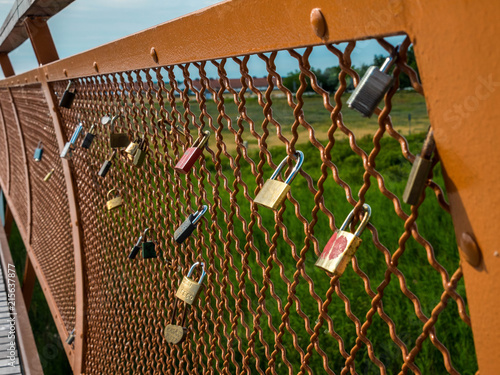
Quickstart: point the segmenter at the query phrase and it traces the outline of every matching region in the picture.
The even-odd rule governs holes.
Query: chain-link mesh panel
[[[81,78],[75,81],[78,94],[71,110],[61,108],[68,139],[81,120],[87,130],[94,124],[96,137],[89,150],[77,148],[73,163],[84,238],[88,304],[87,319],[85,373],[250,373],[269,374],[409,372],[420,374],[430,371],[457,373],[464,364],[460,359],[465,347],[474,352],[464,299],[462,275],[443,191],[436,182],[430,183],[437,199],[428,197],[412,207],[400,203],[402,180],[406,180],[412,146],[398,129],[403,119],[390,117],[400,76],[408,74],[416,91],[423,93],[415,73],[404,63],[410,42],[406,39],[399,50],[400,58],[393,72],[396,80],[378,117],[366,121],[363,127],[350,126],[349,119],[359,115],[343,108],[350,83],[360,81],[350,62],[356,43],[277,52]],[[330,277],[313,265],[334,230],[352,208],[366,203],[372,204],[373,214],[356,257],[342,278]],[[163,335],[167,323],[181,324],[181,313],[173,317],[176,289],[194,261],[204,261],[208,272],[202,292],[186,316],[187,338],[180,346],[168,344]],[[282,158],[298,150],[305,152],[305,162],[284,205],[275,212],[255,205],[253,200]],[[122,149],[104,179],[96,174],[110,154],[110,128],[101,124],[100,117],[120,115],[114,132],[126,132],[130,139],[145,137],[148,156],[143,167],[135,168]],[[337,88],[331,94],[319,86],[309,58],[322,47],[332,65],[340,65]],[[212,133],[203,156],[187,176],[175,172],[173,166],[204,129]],[[205,204],[210,208],[192,236],[181,246],[172,239],[175,229],[192,213]],[[144,229],[155,229],[157,259],[126,258]],[[118,211],[106,211],[106,193],[116,187],[126,203]],[[264,80],[255,78],[251,68],[257,64],[264,66],[268,74]],[[298,81],[287,83],[280,73],[297,69]],[[68,82],[57,82],[53,86],[59,98]],[[378,42],[391,53],[394,47],[383,39]],[[451,332],[464,332],[460,346]],[[451,229],[437,233],[436,223]],[[286,60],[286,70],[277,67]],[[396,146],[397,155],[387,153]],[[433,220],[416,219],[433,215]]]
[[[20,222],[16,223],[22,232],[27,233],[28,219],[28,187],[26,183],[27,179],[25,168],[25,161],[22,150],[21,143],[21,135],[18,128],[11,96],[8,89],[0,89],[0,100],[7,132],[10,164],[10,180],[11,204],[16,207]]]
[[[47,104],[40,85],[33,85],[11,89],[23,133],[29,167],[31,182],[32,206],[32,247],[49,287],[67,331],[69,332],[75,327],[75,281],[74,248],[72,239],[68,200],[62,166],[51,116],[48,110]],[[44,151],[41,162],[34,161],[33,152],[41,140]],[[44,178],[53,167],[54,172],[50,180],[44,182]]]

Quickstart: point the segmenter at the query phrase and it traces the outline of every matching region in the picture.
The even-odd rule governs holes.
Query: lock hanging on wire
[[[45,181],[45,182],[49,180],[52,176],[55,170],[53,167],[44,178],[43,181]]]
[[[194,164],[199,158],[201,156],[210,136],[210,131],[205,131],[202,135],[198,137],[191,147],[189,147],[177,163],[174,168],[178,173],[187,174],[192,168]]]
[[[95,125],[93,124],[85,136],[81,144],[81,147],[87,149],[89,149],[94,139],[95,135],[93,132],[95,127]]]
[[[147,154],[146,147],[146,142],[144,138],[143,137],[139,143],[138,149],[135,152],[133,159],[133,165],[138,168],[142,167],[143,164],[145,160]]]
[[[108,211],[110,211],[118,208],[122,206],[123,202],[123,200],[119,193],[118,189],[112,188],[107,194],[107,198],[108,200],[106,204]],[[114,193],[112,192],[116,192],[116,196],[110,199],[110,194]]]
[[[66,342],[68,345],[72,345],[76,337],[76,333],[75,335],[76,330],[74,328],[70,333],[66,340]]]
[[[136,244],[133,247],[131,251],[128,256],[129,259],[135,259],[135,258],[141,249],[142,235],[141,235],[138,240]]]
[[[43,144],[40,140],[34,152],[34,160],[38,162],[41,161],[43,153]]]
[[[257,195],[254,200],[255,203],[275,210],[279,207],[286,197],[291,188],[291,183],[301,168],[304,160],[304,155],[302,151],[296,151],[295,156],[297,159],[297,163],[289,175],[284,182],[278,181],[277,178],[284,167],[287,163],[289,156],[283,159],[269,180],[267,180],[262,188]]]
[[[109,120],[108,116],[103,117],[101,121],[104,125],[110,122],[110,133],[109,140],[111,148],[121,148],[126,147],[130,142],[128,134],[124,133],[115,133],[114,129],[115,125],[115,121],[119,118],[124,116],[121,114],[115,116]]]
[[[421,154],[416,156],[403,194],[403,201],[408,204],[413,205],[417,204],[426,186],[433,164],[431,158],[435,150],[435,144],[433,134],[433,130],[429,128],[422,150]]]
[[[135,154],[139,147],[142,138],[139,137],[135,139],[126,147],[125,152],[126,153],[128,154],[128,158],[131,160],[133,160]]]
[[[354,109],[366,117],[371,117],[375,109],[392,85],[393,83],[393,77],[387,74],[387,73],[396,61],[398,54],[399,46],[395,48],[393,53],[388,57],[380,68],[373,66],[369,67],[365,74],[347,101],[349,108]]]
[[[316,262],[315,265],[320,268],[330,272],[337,276],[341,276],[345,270],[346,267],[353,257],[362,242],[361,238],[359,237],[368,223],[371,216],[371,207],[367,204],[363,205],[364,216],[358,228],[354,234],[348,231],[348,229],[354,217],[354,210],[352,210],[340,228],[335,232],[326,245],[322,253]]]
[[[205,205],[203,205],[202,209],[194,213],[189,215],[187,219],[178,227],[174,233],[174,239],[178,244],[182,243],[190,236],[197,226],[198,223],[201,218],[207,211],[208,207]]]
[[[70,109],[75,98],[76,94],[76,88],[75,90],[74,86],[72,92],[71,89],[73,85],[73,81],[71,80],[70,80],[62,96],[60,101],[59,106],[65,108]]]
[[[187,328],[184,326],[188,311],[188,306],[192,305],[198,296],[201,286],[206,275],[204,262],[196,262],[191,267],[187,275],[183,279],[175,295],[176,298],[174,308],[172,315],[172,323],[176,323],[176,315],[178,303],[178,300],[182,300],[185,304],[181,324],[180,326],[175,324],[169,324],[165,327],[164,334],[167,342],[173,344],[179,344],[184,340],[187,334]],[[191,277],[197,265],[202,267],[202,273],[198,281],[194,281]]]
[[[105,160],[99,172],[98,173],[99,176],[104,178],[107,174],[112,165],[112,162],[116,155],[117,151],[115,148],[112,153],[109,159]]]
[[[155,258],[157,257],[155,249],[156,243],[152,241],[148,241],[147,238],[147,233],[151,229],[147,228],[142,236],[142,257],[145,259]]]
[[[75,144],[83,128],[83,124],[80,122],[78,126],[76,128],[70,140],[65,145],[60,155],[61,158],[70,159],[71,159],[73,155],[73,151],[76,149]]]

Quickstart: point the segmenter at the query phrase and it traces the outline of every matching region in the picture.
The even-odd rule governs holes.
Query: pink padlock
[[[335,232],[326,245],[321,255],[318,259],[315,265],[320,268],[333,273],[334,275],[341,276],[345,270],[346,267],[356,252],[362,241],[359,237],[365,228],[371,216],[371,208],[368,204],[364,204],[363,209],[365,213],[360,225],[354,234],[345,230],[352,222],[354,215],[354,210],[350,212],[350,213],[340,228]]]
[[[199,137],[198,137],[191,147],[189,147],[177,163],[174,168],[178,172],[183,174],[187,174],[201,155],[206,144],[210,136],[210,131],[206,131]]]

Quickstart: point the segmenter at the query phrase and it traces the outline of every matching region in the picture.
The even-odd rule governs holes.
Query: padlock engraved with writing
[[[315,265],[320,268],[333,273],[334,275],[341,276],[362,242],[361,238],[359,237],[367,225],[371,215],[371,207],[367,204],[363,204],[364,215],[361,224],[354,234],[346,230],[353,220],[354,214],[354,210],[350,212],[340,229],[335,232],[326,245],[322,253],[316,262]]]
[[[168,324],[165,328],[164,334],[167,342],[173,344],[178,344],[183,342],[187,334],[187,329],[178,325],[176,325]]]
[[[204,267],[204,263],[201,263],[202,269],[202,273],[199,280],[197,281],[192,280],[191,277],[196,266],[200,265],[200,262],[196,262],[190,269],[187,275],[183,279],[176,293],[176,297],[181,300],[191,305],[192,305],[196,298],[199,292],[204,278],[206,274]]]
[[[297,163],[285,181],[283,182],[276,180],[284,166],[287,164],[288,156],[280,163],[270,179],[266,181],[264,185],[257,195],[254,200],[255,203],[272,209],[274,210],[278,208],[285,199],[291,188],[291,183],[301,168],[304,158],[302,151],[296,151],[295,155],[297,159]]]
[[[177,163],[174,168],[178,173],[186,174],[190,171],[194,164],[200,157],[207,142],[210,136],[210,131],[205,131],[202,136],[198,137],[191,147],[189,147]]]
[[[354,109],[366,117],[371,117],[375,109],[392,85],[394,79],[386,73],[392,66],[396,59],[399,47],[396,47],[395,51],[385,61],[381,68],[374,66],[369,67],[365,74],[356,87],[354,91],[347,101],[349,108]]]

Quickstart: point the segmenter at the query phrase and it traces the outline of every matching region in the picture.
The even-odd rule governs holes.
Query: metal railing
[[[477,304],[490,299],[494,290],[480,292],[479,279],[492,286],[496,261],[483,251],[498,243],[480,225],[492,216],[475,210],[481,205],[465,182],[470,172],[452,158],[463,154],[463,141],[457,137],[466,125],[449,121],[440,99],[446,93],[459,103],[475,84],[465,80],[445,89],[443,65],[451,62],[446,53],[460,55],[443,29],[428,31],[422,21],[460,19],[470,5],[400,4],[364,1],[316,4],[254,1],[230,1],[98,48],[0,81],[0,180],[63,341],[75,329],[75,342],[64,347],[75,373],[290,373],[392,373],[465,372],[456,340],[471,349],[471,314],[479,368],[486,374],[498,364],[488,353],[499,339],[484,329],[483,317],[497,321],[493,311],[486,311]],[[418,40],[415,50],[448,194],[449,206],[439,182],[431,181],[425,197],[412,207],[400,203],[401,192],[391,181],[395,176],[383,168],[390,144],[397,144],[398,160],[413,162],[415,151],[391,118],[399,77],[407,75],[417,93],[425,94],[416,74],[405,62],[411,40]],[[359,40],[374,36],[389,55],[395,51],[387,36],[405,35],[393,73],[395,80],[374,120],[367,120],[370,137],[350,125],[345,102],[348,79],[356,86],[360,80],[350,61]],[[328,275],[313,266],[330,236],[351,209],[377,201],[357,256],[342,277]],[[180,345],[168,344],[164,326],[175,321],[175,293],[191,264],[202,260],[207,272],[201,294],[186,314],[187,339]],[[254,199],[283,157],[299,150],[305,153],[305,162],[283,205],[275,211],[256,206]],[[105,179],[97,174],[109,154],[110,127],[100,119],[118,115],[115,131],[127,133],[130,140],[144,136],[147,156],[143,167],[136,169],[123,151],[119,152]],[[340,70],[338,89],[330,94],[319,86],[309,57],[319,51]],[[203,130],[211,133],[206,149],[193,170],[185,176],[173,170],[176,163]],[[96,137],[88,150],[77,147],[71,160],[61,159],[59,153],[80,122],[87,132],[93,124]],[[129,260],[126,256],[146,228],[154,229],[157,258]],[[203,204],[209,207],[193,236],[181,246],[174,241],[174,231]],[[474,172],[482,185],[494,178],[486,171],[495,149],[480,140],[468,143],[471,150],[483,149],[489,156],[471,153],[479,168]],[[283,84],[281,58],[300,72],[296,91]],[[107,191],[117,187],[125,203],[119,211],[107,212]],[[70,110],[57,105],[71,78],[77,95]],[[475,108],[475,118],[484,116],[483,139],[498,135],[491,118]],[[446,230],[450,211],[464,262],[459,263],[458,252],[441,251],[455,246],[454,234]],[[258,87],[253,72],[258,63],[267,69],[266,85]],[[460,33],[496,13],[483,3],[482,20],[473,17]],[[35,162],[31,154],[40,140],[45,148],[42,162]],[[426,228],[422,218],[432,215],[442,228]],[[321,115],[327,118],[326,132],[320,132]],[[470,307],[464,301],[463,274]],[[53,167],[54,173],[49,181],[42,180]],[[499,96],[492,90],[486,101]],[[476,263],[479,252],[478,243],[484,258]],[[304,93],[310,83],[313,95]],[[494,60],[485,59],[483,69]],[[476,62],[460,61],[464,67]]]

